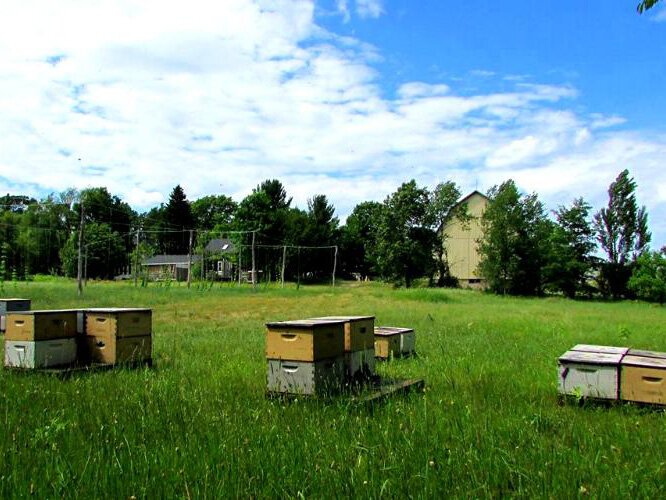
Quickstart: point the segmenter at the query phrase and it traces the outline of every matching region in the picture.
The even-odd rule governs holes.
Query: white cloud
[[[377,18],[384,14],[383,4],[382,0],[356,0],[356,10],[358,15],[362,18]]]
[[[582,195],[599,205],[604,202],[607,187],[621,169],[629,168],[638,181],[640,202],[647,204],[656,225],[666,209],[666,174],[661,167],[666,153],[666,137],[634,132],[621,117],[581,113],[576,89],[566,85],[528,84],[528,77],[501,85],[512,89],[465,95],[443,82],[405,81],[390,99],[373,64],[382,56],[377,49],[351,37],[341,37],[317,25],[312,2],[231,0],[222,2],[199,0],[187,3],[146,1],[139,4],[115,0],[92,4],[64,0],[55,4],[26,0],[0,17],[0,191],[39,195],[67,188],[104,185],[140,210],[165,200],[173,186],[180,182],[190,199],[221,192],[240,199],[265,178],[280,178],[301,208],[314,193],[328,194],[342,219],[359,201],[380,200],[410,177],[427,186],[451,178],[466,190],[485,189],[512,176],[524,190],[539,192],[551,207]],[[47,9],[42,16],[34,16],[35,9]],[[351,2],[337,2],[349,11]]]

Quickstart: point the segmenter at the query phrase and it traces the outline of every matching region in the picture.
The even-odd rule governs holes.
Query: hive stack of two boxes
[[[409,328],[395,327],[375,327],[374,330],[375,343],[374,341],[375,356],[380,359],[386,360],[386,359],[404,356],[409,356],[415,354],[415,345],[416,339],[414,330]]]
[[[630,401],[634,402],[666,405],[666,353],[639,350],[622,347],[587,345],[580,344],[574,347],[559,358],[559,393],[597,399]]]

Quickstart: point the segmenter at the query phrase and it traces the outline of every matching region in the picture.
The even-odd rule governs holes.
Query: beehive
[[[85,310],[85,334],[91,336],[113,336],[121,338],[126,337],[140,337],[151,335],[152,331],[152,310],[143,308],[97,308]]]
[[[296,361],[273,359],[268,359],[267,388],[268,392],[310,395],[318,394],[335,393],[340,389],[344,375],[344,362],[342,356],[313,362]]]
[[[363,351],[374,348],[374,316],[328,316],[330,317],[311,318],[317,320],[344,321],[344,333],[345,337],[344,344],[344,348],[345,352],[352,352]]]
[[[47,311],[37,311],[15,312],[7,313],[5,339],[13,341],[35,341],[50,340],[75,337],[77,328],[77,310],[49,310]]]
[[[344,322],[333,320],[309,320],[299,320],[267,323],[266,344],[266,358],[273,360],[283,360],[311,362],[340,357],[344,354]]]
[[[666,353],[661,353],[649,351],[641,351],[631,349],[621,361],[621,399],[629,401],[666,405]]]
[[[149,361],[152,357],[152,337],[149,335],[142,336],[120,337],[108,335],[96,336],[87,335],[82,339],[83,343],[81,350],[81,355],[82,361],[95,363],[108,364],[122,364]]]
[[[75,362],[77,357],[77,346],[75,338],[65,338],[63,339],[32,341],[24,341],[6,340],[4,347],[5,351],[4,356],[4,363],[6,367],[15,368],[27,368],[31,369],[40,368],[48,368],[71,364]]]
[[[0,332],[4,332],[6,328],[6,314],[12,312],[16,312],[29,311],[31,307],[31,302],[29,299],[11,298],[6,299],[0,299]]]
[[[558,389],[561,394],[614,400],[619,398],[620,368],[620,361],[629,349],[624,348],[601,346],[579,345],[564,354],[559,358],[558,375]]]
[[[397,329],[390,327],[375,327],[374,332],[374,339],[375,357],[382,359],[386,359],[390,357],[395,357],[400,355],[400,333]]]
[[[361,351],[349,352],[345,352],[344,356],[345,362],[345,368],[346,376],[352,379],[362,376],[373,375],[375,372],[375,352],[374,347],[372,348]]]

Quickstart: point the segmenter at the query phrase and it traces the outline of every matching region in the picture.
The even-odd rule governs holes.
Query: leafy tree
[[[636,264],[631,277],[628,282],[628,286],[631,291],[635,293],[638,298],[648,301],[655,302],[662,304],[666,301],[666,259],[664,255],[665,250],[663,247],[661,252],[645,252],[637,258]]]
[[[368,201],[358,204],[348,217],[342,229],[341,260],[341,271],[348,276],[357,273],[364,277],[370,276],[376,272],[376,246],[378,226],[382,218],[384,207],[381,203]]]
[[[639,13],[643,13],[645,11],[650,9],[656,5],[660,0],[642,0],[637,6],[637,10]]]
[[[86,225],[84,230],[85,244],[83,250],[87,263],[86,275],[90,278],[103,278],[108,279],[121,272],[128,264],[128,259],[123,240],[120,235],[112,230],[110,224],[93,222]],[[78,234],[73,232],[61,250],[62,265],[64,273],[68,276],[76,276],[78,264]]]
[[[230,229],[233,220],[233,216],[238,206],[239,205],[226,195],[212,195],[205,196],[194,201],[191,205],[191,210],[195,223],[196,229],[222,231]]]
[[[306,213],[305,225],[302,229],[302,236],[300,240],[300,244],[313,247],[332,246],[336,244],[338,239],[338,218],[334,216],[335,210],[332,204],[330,204],[326,196],[321,194],[314,196],[308,200],[308,209]],[[310,249],[301,255],[301,267],[308,272],[310,280],[316,281],[329,278],[332,269],[333,253],[332,249]]]
[[[573,201],[571,207],[560,206],[554,213],[557,223],[553,228],[550,244],[550,255],[544,271],[546,280],[553,289],[561,292],[569,298],[574,298],[577,293],[591,291],[587,283],[595,260],[592,254],[596,248],[593,229],[589,217],[591,206],[579,197]]]
[[[631,275],[631,265],[641,253],[647,250],[651,237],[647,224],[647,213],[645,207],[638,208],[635,194],[636,186],[634,179],[630,177],[629,171],[624,169],[609,187],[608,192],[609,197],[608,206],[600,210],[594,217],[594,225],[601,248],[606,252],[609,261],[601,267],[600,283],[605,292],[616,298],[626,295],[628,279]]]
[[[535,194],[521,196],[513,180],[509,180],[489,190],[488,195],[490,200],[482,218],[482,225],[484,229],[484,237],[480,242],[479,249],[482,256],[480,267],[482,275],[487,279],[490,289],[496,293],[520,295],[534,295],[543,293],[544,274],[549,236],[552,226],[545,216],[543,206]]]
[[[431,274],[434,266],[432,256],[433,245],[436,238],[435,234],[428,226],[428,212],[429,194],[427,189],[418,187],[412,179],[409,183],[403,183],[396,192],[391,195],[385,200],[377,230],[376,248],[377,266],[378,270],[382,276],[391,280],[398,284],[403,283],[406,287],[410,287],[415,278]]]
[[[173,232],[164,233],[164,245],[166,253],[171,254],[184,254],[188,253],[189,247],[189,237],[188,230],[194,229],[194,220],[190,205],[181,186],[177,185],[170,194],[169,200],[164,208],[163,217],[163,224]]]

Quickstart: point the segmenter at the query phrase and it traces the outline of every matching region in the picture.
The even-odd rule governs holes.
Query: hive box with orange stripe
[[[387,359],[391,357],[408,356],[414,354],[415,350],[415,333],[413,329],[400,327],[384,327],[375,327],[374,331],[375,349],[375,357],[382,359]]]
[[[629,401],[662,405],[666,404],[666,353],[630,349],[621,361],[621,399]]]
[[[344,328],[345,322],[338,320],[309,319],[266,323],[266,354],[268,367],[267,380],[267,388],[269,392],[276,392],[302,394],[311,394],[337,390],[342,386],[344,379],[344,353],[345,339]]]
[[[13,312],[7,314],[6,321],[4,362],[6,367],[17,368],[46,368],[67,365],[75,362],[77,358],[77,310],[38,310],[36,311]]]
[[[83,361],[96,363],[115,364],[150,361],[152,357],[152,310],[143,308],[97,308],[84,310],[85,325],[81,348]]]

